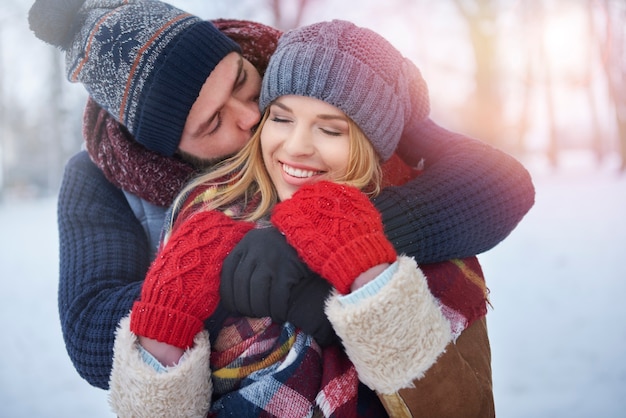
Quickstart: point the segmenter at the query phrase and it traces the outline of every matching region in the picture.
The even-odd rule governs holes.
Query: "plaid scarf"
[[[209,417],[235,416],[240,417],[310,417],[321,413],[325,417],[384,417],[386,414],[376,395],[359,382],[355,368],[340,347],[334,346],[322,350],[313,339],[288,323],[281,325],[274,323],[268,318],[259,319],[238,317],[230,317],[224,325],[212,349],[211,363],[214,397]]]

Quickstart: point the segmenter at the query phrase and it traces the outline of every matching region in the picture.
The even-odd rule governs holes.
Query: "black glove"
[[[270,317],[277,323],[289,322],[314,337],[320,345],[328,345],[338,340],[334,331],[324,312],[325,302],[331,291],[330,283],[311,271],[298,256],[294,248],[287,243],[285,237],[274,227],[250,230],[224,261],[221,274],[220,295],[223,306],[229,310],[245,316],[256,317]]]

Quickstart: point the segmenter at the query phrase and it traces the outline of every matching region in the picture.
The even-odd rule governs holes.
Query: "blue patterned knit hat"
[[[240,51],[239,46],[215,28],[213,24],[162,2],[153,0],[37,0],[29,12],[30,27],[40,39],[59,47],[66,52],[66,64],[67,76],[70,81],[82,83],[94,100],[125,126],[138,142],[153,151],[170,157],[177,150],[187,116],[204,83],[217,64],[230,52]]]
[[[319,99],[340,109],[358,125],[369,139],[383,161],[389,159],[395,150],[404,130],[412,125],[417,125],[428,118],[430,108],[427,87],[417,67],[381,36],[372,31],[341,20],[313,24],[289,31],[280,38],[277,48],[269,63],[263,82],[259,105],[262,111],[275,99],[284,95],[300,95]]]

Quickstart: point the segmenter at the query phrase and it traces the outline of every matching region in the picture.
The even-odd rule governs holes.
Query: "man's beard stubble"
[[[235,153],[209,159],[200,158],[193,155],[185,152],[179,149],[177,150],[175,155],[181,160],[190,165],[197,171],[209,171],[217,164],[235,155]]]

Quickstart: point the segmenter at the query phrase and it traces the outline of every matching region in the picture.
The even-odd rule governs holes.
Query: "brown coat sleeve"
[[[455,343],[450,343],[434,365],[428,370],[423,378],[414,381],[415,388],[402,389],[391,395],[379,395],[391,417],[452,417],[456,418],[469,417],[495,417],[492,387],[491,359],[490,348],[485,319],[483,317],[462,333]]]
[[[398,273],[377,293],[366,300],[353,305],[343,305],[337,296],[329,300],[326,311],[359,375],[361,381],[377,392],[391,417],[471,417],[482,418],[494,416],[492,389],[490,349],[485,319],[478,320],[454,341],[449,323],[441,313],[439,304],[429,291],[426,279],[412,259],[400,256]]]

